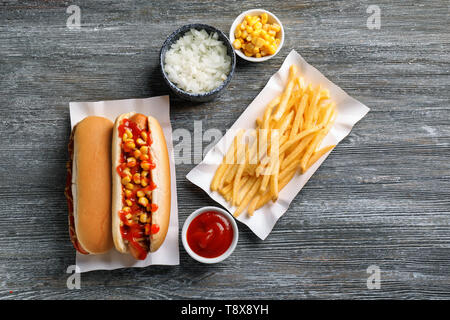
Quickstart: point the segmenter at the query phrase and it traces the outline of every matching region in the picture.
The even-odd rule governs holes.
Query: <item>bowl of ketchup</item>
[[[208,206],[199,209],[193,212],[186,220],[183,226],[182,233],[182,242],[185,249],[192,258],[203,263],[217,263],[222,261],[228,257],[234,250],[238,241],[238,230],[237,225],[233,217],[226,211],[220,208]]]

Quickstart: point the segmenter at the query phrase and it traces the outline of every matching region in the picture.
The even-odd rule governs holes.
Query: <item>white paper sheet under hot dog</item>
[[[94,115],[106,117],[114,122],[117,116],[121,114],[133,111],[154,117],[159,121],[164,133],[167,145],[169,155],[171,176],[171,211],[169,227],[165,241],[158,251],[149,254],[145,260],[135,260],[131,255],[118,253],[114,248],[105,254],[99,255],[84,255],[76,252],[76,264],[80,272],[85,272],[95,270],[109,270],[130,267],[145,267],[151,265],[179,265],[178,220],[177,193],[176,186],[175,164],[174,159],[172,137],[172,129],[170,119],[170,109],[169,96],[160,96],[151,98],[103,101],[95,102],[70,102],[71,129],[80,121],[86,117]]]
[[[315,86],[319,84],[330,90],[330,99],[336,103],[338,113],[337,118],[331,130],[323,141],[322,146],[337,144],[349,134],[353,126],[371,110],[363,104],[351,97],[335,84],[330,81],[315,68],[307,63],[296,51],[292,50],[283,63],[280,69],[273,75],[260,93],[246,109],[220,141],[208,152],[203,161],[191,170],[186,178],[201,188],[213,199],[226,208],[232,214],[235,208],[228,204],[218,192],[211,192],[210,185],[215,172],[222,160],[225,153],[232,141],[232,138],[239,129],[250,129],[255,128],[254,124],[257,117],[261,117],[268,102],[280,95],[287,82],[290,65],[296,64],[301,74],[307,83],[311,83]],[[280,193],[278,201],[274,203],[270,202],[255,212],[250,218],[245,211],[236,219],[248,226],[259,238],[264,239],[268,236],[279,218],[287,211],[291,202],[326,158],[331,151],[323,156],[302,175],[297,174]]]

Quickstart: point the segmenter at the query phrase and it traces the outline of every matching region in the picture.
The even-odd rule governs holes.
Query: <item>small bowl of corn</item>
[[[284,29],[279,19],[272,13],[263,9],[251,9],[240,14],[233,23],[230,29],[230,39],[236,54],[245,60],[253,62],[260,62],[268,60],[275,56],[280,50],[284,42]]]

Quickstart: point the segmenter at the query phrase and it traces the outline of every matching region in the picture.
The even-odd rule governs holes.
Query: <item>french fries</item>
[[[270,201],[276,202],[280,192],[298,172],[303,174],[320,158],[335,147],[335,145],[320,147],[332,126],[337,114],[334,101],[330,101],[330,94],[328,90],[320,85],[314,86],[305,82],[304,78],[300,76],[298,68],[293,64],[289,70],[289,76],[286,86],[281,94],[268,103],[262,116],[255,120],[254,142],[246,142],[243,138],[243,129],[238,132],[224,158],[217,170],[211,183],[211,190],[219,192],[228,202],[236,208],[234,216],[238,216],[246,210],[249,216]]]

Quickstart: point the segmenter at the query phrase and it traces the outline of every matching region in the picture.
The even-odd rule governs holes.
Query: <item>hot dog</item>
[[[91,116],[84,119],[73,128],[69,143],[69,160],[67,164],[67,176],[65,194],[68,202],[69,216],[69,230],[70,238],[76,250],[83,254],[100,254],[109,251],[113,246],[111,226],[111,139],[113,123],[104,117]]]
[[[135,258],[141,260],[145,259],[148,253],[158,250],[165,240],[169,224],[171,203],[169,159],[164,134],[158,121],[152,117],[132,112],[120,115],[116,120],[113,128],[112,147],[112,232],[114,244],[117,250],[122,253],[129,253]]]

